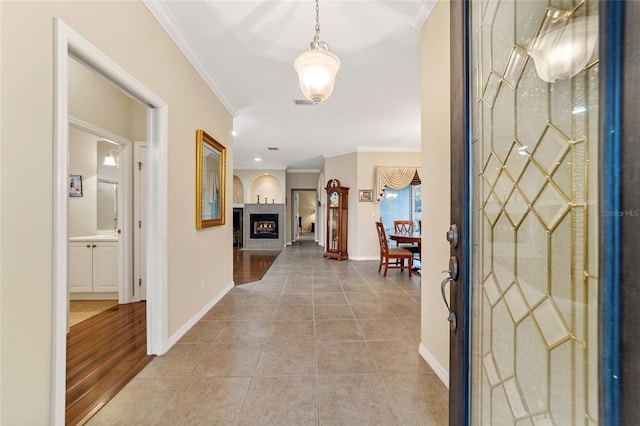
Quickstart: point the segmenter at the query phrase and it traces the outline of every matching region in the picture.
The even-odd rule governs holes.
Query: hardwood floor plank
[[[262,278],[280,253],[280,250],[243,250],[233,247],[233,276],[235,285],[243,284],[258,281]]]
[[[114,307],[72,327],[67,337],[67,360],[66,425],[84,424],[88,420],[154,358],[146,354],[146,302],[139,302]]]

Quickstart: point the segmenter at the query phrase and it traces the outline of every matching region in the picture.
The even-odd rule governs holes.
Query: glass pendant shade
[[[314,47],[312,42],[312,48],[298,55],[294,62],[294,67],[298,74],[301,91],[306,98],[317,104],[330,96],[334,87],[336,75],[340,68],[340,61],[337,56],[327,50],[318,47]]]
[[[103,164],[103,165],[108,166],[117,166],[117,164],[112,152],[108,152],[110,153],[106,156],[105,157]]]
[[[598,16],[589,16],[574,18],[570,16],[570,12],[549,7],[539,31],[532,43],[528,53],[533,58],[537,73],[541,79],[547,82],[553,82],[571,77],[579,73],[589,62],[594,52],[598,36]]]

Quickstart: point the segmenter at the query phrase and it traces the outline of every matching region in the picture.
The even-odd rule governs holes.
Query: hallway
[[[261,281],[235,287],[165,355],[155,359],[92,419],[88,424],[229,424],[248,425],[325,424],[444,425],[448,423],[448,391],[417,352],[420,339],[420,276],[391,271],[385,279],[377,271],[378,261],[335,261],[322,258],[322,249],[312,242],[302,242],[284,249]]]

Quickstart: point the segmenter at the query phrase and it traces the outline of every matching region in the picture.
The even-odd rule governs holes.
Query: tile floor
[[[385,278],[377,272],[377,262],[323,260],[321,248],[310,242],[302,242],[284,250],[261,281],[235,287],[165,355],[155,359],[90,421],[90,425],[133,424],[176,425],[181,424],[270,425],[446,425],[448,421],[448,391],[418,353],[420,329],[420,277],[416,274],[410,280],[406,273],[394,270]]]

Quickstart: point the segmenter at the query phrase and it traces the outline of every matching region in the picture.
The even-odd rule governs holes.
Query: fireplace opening
[[[279,239],[278,220],[278,214],[250,214],[250,238],[259,239]]]

